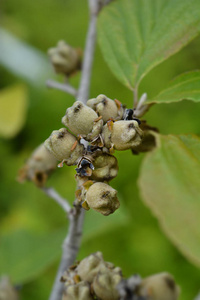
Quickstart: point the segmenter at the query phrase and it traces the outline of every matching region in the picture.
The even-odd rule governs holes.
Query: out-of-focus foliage
[[[119,164],[119,175],[113,181],[113,187],[119,191],[120,202],[124,204],[124,210],[129,212],[127,221],[117,226],[113,221],[112,226],[108,225],[110,218],[102,216],[98,223],[103,227],[101,233],[96,231],[95,224],[97,224],[95,212],[90,211],[86,213],[86,225],[88,232],[88,237],[83,242],[79,255],[80,259],[98,250],[103,252],[105,260],[110,261],[123,268],[125,277],[137,272],[144,276],[164,271],[171,272],[182,289],[181,300],[193,299],[199,289],[199,283],[200,271],[180,254],[162,232],[157,221],[143,204],[138,193],[137,181],[141,162],[143,155],[135,156],[127,151],[122,153],[117,153]],[[67,232],[67,221],[64,213],[55,203],[30,183],[21,185],[15,181],[18,170],[34,149],[46,139],[52,131],[61,127],[61,118],[65,113],[66,108],[73,104],[73,97],[59,91],[45,89],[44,80],[39,88],[28,84],[30,102],[26,124],[19,134],[11,140],[1,139],[0,144],[1,163],[0,170],[0,225],[3,236],[14,234],[15,230],[26,230],[35,235],[48,235],[55,230],[61,230],[64,226]],[[63,39],[74,47],[84,47],[85,35],[87,29],[88,19],[87,1],[77,0],[47,0],[41,1],[13,0],[7,1],[3,0],[1,7],[1,26],[20,39],[41,51],[45,54],[49,47],[55,46],[58,40]],[[191,133],[200,134],[199,118],[200,104],[184,101],[176,104],[153,106],[147,115],[147,122],[153,126],[157,126],[163,134],[174,133],[172,134]],[[199,54],[200,42],[199,37],[178,54],[172,57],[149,73],[140,84],[140,93],[147,92],[150,99],[166,86],[167,82],[179,74],[194,69],[200,68],[200,58]],[[91,86],[91,98],[103,93],[112,99],[116,98],[132,108],[132,93],[117,81],[104,62],[98,47],[95,56]],[[59,260],[59,258],[37,278],[22,286],[21,295],[22,300],[47,299],[55,276]],[[75,172],[73,167],[65,167],[57,170],[50,180],[48,185],[53,185],[62,195],[67,197],[72,204],[74,197],[75,185],[74,176]],[[19,81],[19,76],[0,65],[0,88],[6,87]],[[78,85],[80,74],[70,79],[74,87]],[[61,254],[61,244],[57,246]],[[122,212],[120,207],[117,217]],[[52,70],[51,78],[55,76]],[[0,239],[0,252],[2,242]],[[62,80],[58,75],[57,80]]]
[[[59,256],[60,252],[60,248],[57,244],[61,245],[65,233],[64,228],[52,233],[40,235],[31,232],[20,230],[12,232],[11,233],[1,237],[1,244],[0,259],[1,271],[3,274],[6,273],[11,277],[13,282],[21,284],[31,280],[43,271],[45,267],[47,267]]]
[[[165,90],[162,91],[156,96],[152,100],[146,101],[149,103],[168,103],[175,102],[183,100],[191,100],[196,102],[200,102],[200,71],[194,71],[182,74],[176,78],[172,81],[170,83]]]
[[[25,86],[23,85],[14,85],[16,86],[12,86],[5,89],[0,90],[0,136],[7,138],[11,138],[17,135],[24,125],[26,117],[27,111],[27,90]]]
[[[185,256],[200,267],[200,228],[199,224],[200,198],[200,187],[199,183],[200,173],[200,138],[194,135],[185,135],[175,136],[171,135],[165,136],[161,136],[157,135],[157,148],[147,155],[142,165],[140,180],[141,195],[145,202],[152,210],[155,215],[159,220],[162,226],[167,234]]]
[[[0,47],[0,64],[2,65],[13,73],[25,80],[26,80],[33,84],[41,86],[44,82],[49,73],[50,69],[47,58],[43,53],[16,38],[8,32],[6,30],[0,29],[0,36],[1,40]]]
[[[189,2],[180,0],[119,0],[114,3],[103,10],[99,18],[98,28],[99,30],[99,40],[102,52],[111,70],[118,79],[129,88],[132,89],[139,85],[142,78],[154,67],[178,51],[200,33],[200,2],[197,0],[193,0]]]
[[[53,263],[56,259],[60,257],[62,243],[66,235],[66,226],[64,226],[53,232],[40,234],[20,229],[4,235],[2,235],[1,239],[0,262],[0,270],[2,274],[9,274],[15,284],[23,284],[32,280],[38,276]],[[120,214],[119,212],[112,215],[109,219],[105,226],[103,223],[104,219],[98,214],[90,214],[89,218],[85,224],[84,231],[83,241],[90,241],[96,234],[100,234],[106,230],[111,230],[118,227],[126,225],[130,219],[129,214],[122,205]],[[94,223],[91,229],[91,223]]]

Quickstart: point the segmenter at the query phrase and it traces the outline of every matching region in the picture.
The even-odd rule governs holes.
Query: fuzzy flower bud
[[[88,283],[83,281],[73,285],[69,285],[64,292],[62,299],[63,300],[91,300],[93,299],[90,293],[90,288]]]
[[[79,143],[75,136],[74,136],[65,128],[61,128],[61,129],[53,131],[50,136],[45,142],[46,147],[57,159],[61,161],[65,160],[66,165],[71,165],[75,164],[79,157],[82,156],[84,146]]]
[[[161,274],[156,274],[148,277],[143,280],[140,286],[139,290],[139,294],[142,296],[147,297],[147,299],[152,300],[161,300],[159,299],[166,300],[177,300],[179,295],[180,291],[179,287],[175,284],[175,282],[173,278],[170,274],[166,273],[159,273]]]
[[[98,298],[99,298],[102,300],[118,300],[119,298],[119,294],[117,288],[116,288],[122,278],[122,275],[106,268],[104,270],[99,272],[95,278],[93,283],[93,287],[94,291]]]
[[[89,188],[86,194],[86,202],[88,203],[89,207],[97,211],[106,216],[107,216],[112,213],[117,209],[118,209],[120,205],[119,201],[117,197],[117,191],[107,184],[102,182],[96,182]]]
[[[90,178],[91,179],[97,181],[109,181],[116,177],[118,172],[118,163],[116,157],[113,156],[106,153],[101,153],[93,160],[94,169]]]
[[[142,141],[143,133],[139,126],[137,121],[131,120],[133,121],[120,121],[114,122],[111,131],[108,126],[108,124],[104,125],[102,134],[104,141],[106,147],[109,148],[113,147],[117,150],[124,150],[132,148],[139,145]]]
[[[27,161],[24,167],[22,167],[19,171],[18,180],[19,182],[23,182],[26,180],[33,181],[36,185],[40,187],[44,186],[48,177],[53,171],[56,168],[57,164],[57,159],[48,151],[44,145],[45,144],[41,144],[40,146],[35,149],[31,156]]]
[[[98,98],[89,99],[86,104],[97,112],[100,117],[101,115],[105,124],[110,118],[114,119],[121,118],[123,114],[123,110],[120,106],[119,108],[116,103],[112,100],[106,96],[102,94],[96,97]]]
[[[81,102],[80,101],[76,101],[73,105],[73,106],[68,108],[66,112],[66,114],[62,119],[62,123],[67,127],[76,135],[80,135],[85,138],[85,139],[90,141],[96,138],[100,134],[103,124],[103,122],[101,118],[99,121],[97,113],[92,109]]]
[[[56,48],[51,48],[48,50],[48,54],[50,58],[52,64],[54,68],[56,73],[63,73],[68,76],[70,75],[77,70],[79,70],[81,65],[80,58],[80,51],[77,49],[73,48],[69,45],[63,41],[59,41]]]
[[[102,264],[104,264],[103,257],[101,252],[96,252],[83,259],[80,263],[77,268],[77,274],[80,276],[81,280],[88,281],[86,282],[92,283],[94,278],[99,271]]]

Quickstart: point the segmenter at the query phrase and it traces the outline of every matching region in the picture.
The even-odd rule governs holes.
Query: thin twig
[[[81,241],[83,224],[84,217],[85,211],[81,208],[77,209],[75,208],[74,210],[69,216],[70,221],[68,233],[66,239],[64,240],[63,247],[63,252],[61,260],[56,277],[53,287],[51,295],[49,299],[50,300],[60,300],[62,296],[64,288],[64,284],[60,282],[61,277],[65,271],[69,268],[69,266],[73,264],[76,258],[78,250],[79,250]],[[75,214],[72,213],[74,212]]]
[[[77,100],[81,101],[84,103],[86,103],[88,99],[90,87],[91,77],[91,73],[94,55],[95,46],[96,42],[96,29],[97,15],[99,11],[100,7],[99,2],[98,0],[88,0],[89,4],[90,12],[90,19],[87,36],[86,39],[86,44],[84,54],[84,58],[82,68],[82,73],[78,94]]]
[[[72,95],[76,97],[77,95],[77,90],[69,84],[67,83],[63,84],[55,81],[53,80],[47,80],[46,85],[48,88],[52,88],[60,90]]]
[[[53,199],[62,207],[64,211],[68,214],[70,213],[72,209],[68,201],[60,196],[56,191],[54,188],[48,187],[50,188],[42,188],[42,189],[46,195],[47,195],[51,198]]]

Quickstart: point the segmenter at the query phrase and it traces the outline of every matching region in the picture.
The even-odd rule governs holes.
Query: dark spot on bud
[[[105,106],[107,103],[107,99],[105,97],[102,101],[103,105]]]
[[[58,139],[60,139],[64,137],[64,132],[59,132],[57,136]]]
[[[106,193],[105,191],[102,195],[102,198],[106,198],[110,193],[108,190]]]
[[[46,175],[44,173],[40,172],[36,172],[35,175],[34,181],[39,185],[40,185],[44,184],[46,179]]]
[[[128,125],[129,130],[130,129],[134,128],[134,124],[132,123]]]
[[[164,279],[168,287],[173,291],[175,290],[175,284],[174,280],[168,277],[165,277]]]
[[[78,104],[74,109],[74,113],[80,112],[78,111],[81,109],[82,105],[80,104]]]

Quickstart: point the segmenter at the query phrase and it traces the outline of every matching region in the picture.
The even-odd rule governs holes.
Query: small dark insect
[[[88,157],[83,156],[79,161],[77,167],[78,165],[78,168],[74,169],[78,172],[76,173],[82,177],[87,176],[87,177],[92,175],[92,170],[94,170],[94,167],[91,161]]]
[[[124,115],[123,118],[125,120],[133,120],[137,121],[140,126],[141,122],[139,119],[138,119],[134,117],[134,110],[132,109],[125,109]]]

